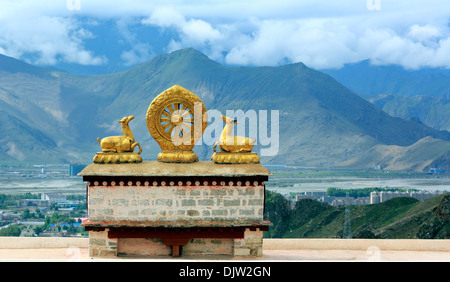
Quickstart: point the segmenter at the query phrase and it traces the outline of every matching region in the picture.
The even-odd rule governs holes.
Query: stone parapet
[[[366,250],[371,247],[376,247],[381,250],[396,251],[422,251],[445,252],[450,252],[450,240],[442,239],[329,239],[325,238],[297,239],[264,239],[264,249],[267,250]]]
[[[88,194],[89,220],[94,221],[168,221],[173,222],[183,220],[202,221],[225,220],[262,220],[264,209],[264,187],[260,185],[252,186],[216,185],[214,186],[168,186],[101,186],[89,185]]]
[[[269,222],[264,220],[265,188],[264,182],[268,180],[270,172],[259,164],[220,165],[209,162],[200,162],[189,164],[182,164],[155,162],[144,162],[137,164],[92,164],[79,173],[87,183],[88,221],[82,223],[90,233],[90,251],[91,256],[142,255],[158,256],[163,255],[202,255],[262,256],[262,231],[268,230]]]
[[[290,238],[281,238],[277,239],[271,238],[263,238],[263,251],[277,251],[314,250],[326,252],[328,250],[346,250],[365,251],[372,246],[376,246],[385,251],[410,252],[435,252],[450,253],[450,240],[444,239],[350,239]],[[11,250],[11,251],[23,249],[36,250],[41,250],[75,248],[88,248],[89,244],[89,238],[59,237],[0,237],[0,250]]]
[[[89,237],[89,255],[93,257],[96,256],[117,256],[117,248],[118,238],[108,238],[108,229],[103,230],[105,231],[90,232]]]

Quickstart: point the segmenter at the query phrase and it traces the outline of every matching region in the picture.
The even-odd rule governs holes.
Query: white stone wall
[[[251,184],[247,182],[243,185],[220,185],[210,186],[206,185],[184,186],[169,185],[165,186],[129,186],[121,185],[113,186],[89,184],[88,193],[88,215],[91,221],[120,221],[124,220],[135,221],[154,221],[199,220],[203,221],[214,220],[263,220],[264,204],[264,186],[259,183]]]

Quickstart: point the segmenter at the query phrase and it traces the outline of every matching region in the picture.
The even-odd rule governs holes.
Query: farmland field
[[[390,172],[384,171],[367,170],[363,171],[351,170],[329,170],[286,168],[275,168],[267,167],[273,174],[266,183],[266,188],[271,191],[281,193],[317,192],[322,191],[326,191],[329,187],[346,189],[365,188],[399,188],[438,191],[446,190],[450,192],[450,175],[434,175],[423,173]],[[0,176],[0,193],[5,194],[24,193],[28,192],[33,193],[49,193],[84,194],[86,191],[86,184],[81,177],[71,176],[67,173],[66,168],[48,168],[43,171],[41,169],[27,170],[4,171]]]

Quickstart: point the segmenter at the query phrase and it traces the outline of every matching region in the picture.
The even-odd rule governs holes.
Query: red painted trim
[[[108,238],[152,238],[175,239],[206,238],[244,238],[244,231],[248,228],[252,231],[259,229],[262,231],[268,231],[269,227],[267,226],[250,226],[228,227],[198,227],[184,228],[180,227],[168,228],[146,227],[109,227],[105,226],[99,227],[89,226],[85,226],[85,231],[103,231],[107,228],[109,228],[108,234]]]
[[[200,228],[175,228],[165,229],[129,228],[111,228],[108,233],[108,238],[152,238],[175,239],[207,238],[244,238],[244,234],[245,228],[221,228],[221,230],[216,229]]]

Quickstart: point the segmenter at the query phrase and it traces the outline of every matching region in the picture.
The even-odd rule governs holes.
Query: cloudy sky
[[[419,69],[425,67],[441,67],[450,68],[450,5],[448,0],[304,0],[195,0],[191,1],[163,0],[127,0],[0,0],[0,53],[35,64],[54,67],[68,65],[95,66],[116,70],[111,65],[120,66],[124,68],[147,61],[156,55],[188,47],[196,48],[218,62],[229,65],[270,66],[300,62],[317,69],[338,68],[346,64],[368,59],[377,64],[397,64],[409,69]]]

